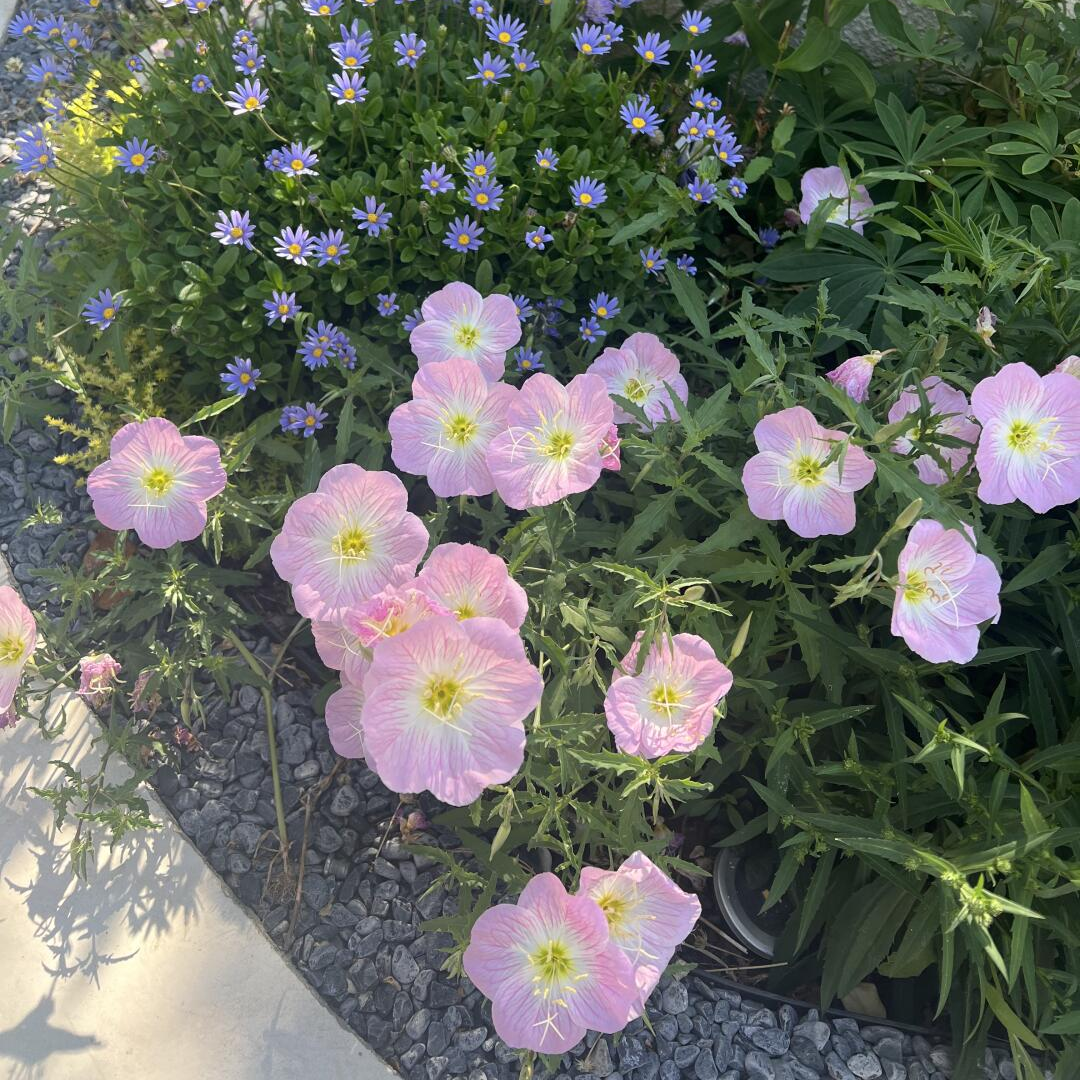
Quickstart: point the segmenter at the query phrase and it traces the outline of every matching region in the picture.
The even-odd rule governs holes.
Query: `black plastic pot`
[[[742,944],[762,958],[772,959],[776,952],[778,932],[786,922],[791,909],[783,900],[764,914],[760,913],[775,873],[777,862],[775,849],[767,845],[749,844],[744,846],[719,850],[714,863],[713,881],[715,895],[722,914],[733,933]]]

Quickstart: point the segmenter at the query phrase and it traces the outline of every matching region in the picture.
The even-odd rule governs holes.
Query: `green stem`
[[[272,696],[273,679],[290,643],[307,621],[300,619],[279,648],[277,658],[266,673],[263,696],[277,825],[284,872],[287,878],[289,872],[289,849],[278,760]],[[262,679],[263,675],[259,662],[241,641],[234,631],[228,631],[226,635],[253,672]]]

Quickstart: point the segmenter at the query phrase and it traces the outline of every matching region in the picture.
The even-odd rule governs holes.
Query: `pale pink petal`
[[[793,486],[787,490],[784,502],[784,519],[793,532],[806,539],[811,539],[824,535],[844,535],[854,528],[856,521],[854,495],[824,483],[815,487]]]
[[[743,469],[742,480],[748,499],[750,510],[758,519],[770,521],[783,519],[784,504],[789,483],[788,478],[790,467],[787,459],[774,452],[762,452],[749,459]]]
[[[328,698],[325,707],[325,718],[331,743],[336,753],[343,757],[353,759],[361,759],[365,757],[362,723],[361,718],[365,696],[361,687],[354,685],[344,685]]]

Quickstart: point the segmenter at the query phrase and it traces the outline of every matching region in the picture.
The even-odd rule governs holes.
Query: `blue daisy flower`
[[[392,218],[392,213],[386,210],[385,203],[378,203],[376,198],[372,196],[366,196],[364,209],[354,208],[352,212],[353,218],[358,222],[360,231],[365,232],[372,237],[378,237],[389,228],[389,223]]]
[[[454,251],[463,252],[477,250],[484,242],[479,238],[484,233],[484,228],[467,216],[453,219],[447,230],[443,243]]]
[[[117,165],[127,174],[146,174],[156,155],[156,148],[147,141],[133,138],[118,148],[115,160]]]
[[[108,288],[101,291],[97,297],[88,301],[82,309],[81,314],[85,321],[91,325],[106,330],[113,322],[123,303],[122,298],[112,293]]]
[[[605,184],[588,176],[581,176],[571,185],[570,193],[575,204],[580,207],[589,208],[597,207],[606,201],[606,188]]]
[[[242,397],[257,387],[257,381],[261,375],[260,369],[253,367],[252,360],[247,358],[234,357],[233,362],[227,364],[225,370],[219,377],[229,392]]]

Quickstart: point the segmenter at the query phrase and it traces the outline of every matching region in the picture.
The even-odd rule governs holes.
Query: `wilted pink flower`
[[[521,326],[513,300],[508,296],[495,294],[484,298],[473,287],[461,282],[455,282],[445,286],[424,300],[421,307],[423,321],[410,332],[410,344],[421,365],[458,358],[475,361],[488,381],[498,381],[504,373],[506,353],[521,339]]]
[[[426,477],[434,494],[439,497],[492,494],[495,486],[486,462],[486,453],[493,438],[506,428],[506,412],[518,392],[508,384],[488,382],[475,361],[456,358],[447,361],[429,363],[417,372],[412,385],[412,400],[395,407],[388,420],[393,463],[402,471]]]
[[[447,543],[438,546],[431,552],[414,585],[461,620],[479,617],[499,618],[515,631],[521,626],[527,613],[528,601],[525,591],[510,575],[507,565],[500,557],[472,544]]]
[[[934,663],[970,661],[978,651],[979,623],[999,618],[1001,578],[990,559],[975,552],[973,531],[967,529],[968,535],[932,520],[922,520],[913,527],[898,560],[898,586],[895,592],[891,630],[922,658]]]
[[[537,705],[544,687],[541,675],[526,658],[522,640],[499,619],[477,618],[460,621],[448,615],[422,621],[403,634],[380,641],[364,681],[367,696],[362,715],[365,749],[370,765],[388,787],[397,792],[429,791],[451,805],[465,805],[475,800],[488,785],[510,780],[523,762],[525,739],[523,720]]]
[[[106,705],[116,684],[122,666],[106,652],[83,657],[80,661],[80,684],[77,692],[86,698],[88,703],[92,708],[99,709]]]
[[[1055,368],[1054,371],[1060,373],[1066,373],[1074,376],[1080,378],[1080,356],[1072,354],[1063,359]]]
[[[11,705],[24,668],[36,646],[37,630],[34,616],[14,588],[5,585],[0,587],[0,712],[7,712]]]
[[[573,1048],[589,1030],[612,1034],[623,1028],[637,993],[630,961],[611,939],[604,912],[591,897],[568,895],[556,875],[545,873],[532,877],[515,904],[499,904],[485,911],[473,926],[470,942],[463,955],[464,970],[476,987],[492,1001],[492,1018],[497,1034],[512,1048],[559,1054]]]
[[[370,651],[360,641],[356,634],[349,630],[344,622],[312,621],[311,627],[318,655],[326,666],[339,671],[343,682],[359,686],[370,663]],[[345,615],[355,609],[347,608],[338,611],[338,618],[344,620]]]
[[[599,449],[601,457],[601,468],[604,470],[621,471],[621,459],[620,446],[621,442],[616,424],[612,424],[602,440]]]
[[[977,494],[983,502],[998,505],[1018,499],[1039,514],[1080,499],[1080,379],[1057,371],[1041,377],[1025,363],[1011,363],[976,385],[972,394],[972,410],[983,429],[974,458],[981,482]]]
[[[0,730],[14,727],[19,720],[19,716],[15,708],[14,703],[5,710],[0,711]]]
[[[201,749],[200,743],[192,730],[183,724],[179,723],[174,726],[173,733],[174,742],[180,747],[190,752],[194,752]]]
[[[755,443],[760,451],[745,464],[742,477],[752,514],[764,520],[784,520],[795,533],[807,539],[829,534],[842,535],[854,528],[856,517],[853,493],[870,483],[876,467],[862,449],[848,442],[842,454],[843,470],[839,458],[825,464],[836,443],[848,439],[843,432],[824,428],[806,408],[795,406],[764,417],[754,428]]]
[[[346,683],[328,698],[325,705],[325,719],[331,744],[335,752],[344,758],[361,759],[365,758],[365,751],[362,724],[362,714],[365,698],[364,690],[358,685]]]
[[[435,600],[414,581],[406,585],[392,585],[346,612],[343,617],[345,627],[365,649],[373,650],[380,642],[403,633],[421,621],[451,614],[447,608]]]
[[[586,490],[596,482],[603,467],[600,447],[613,421],[613,404],[600,377],[588,374],[577,375],[566,387],[546,373],[535,373],[524,383],[507,412],[508,428],[492,441],[488,454],[488,465],[500,496],[507,505],[516,509],[547,505],[569,494]]]
[[[133,713],[146,712],[150,714],[155,713],[161,704],[161,696],[156,691],[147,695],[147,689],[154,672],[149,670],[144,670],[136,678],[130,697],[131,708]]]
[[[862,403],[867,400],[870,382],[876,365],[887,353],[874,350],[867,354],[851,357],[844,361],[836,368],[826,374],[827,378],[842,389],[855,403]]]
[[[829,166],[809,169],[802,176],[802,198],[799,205],[799,215],[803,224],[808,224],[816,207],[828,197],[844,200],[830,212],[828,219],[830,223],[849,227],[861,235],[873,204],[865,185],[849,186],[849,181],[838,166]]]
[[[999,319],[988,307],[984,306],[979,309],[974,326],[976,335],[992,350],[994,349],[991,340],[995,333]]]
[[[636,333],[629,336],[619,348],[606,348],[589,366],[586,373],[601,376],[610,395],[621,397],[640,407],[652,425],[678,418],[668,388],[684,403],[688,398],[688,391],[677,357],[663,345],[656,335],[648,333]],[[636,418],[616,404],[613,417],[616,423],[632,422]],[[646,430],[648,425],[639,425]]]
[[[412,576],[429,540],[421,519],[407,511],[407,493],[400,479],[388,472],[368,471],[353,463],[333,467],[323,476],[316,491],[300,497],[288,509],[281,532],[274,540],[269,551],[277,574],[292,585],[293,602],[300,614],[314,620],[340,624],[343,611],[374,595],[386,585]]]
[[[733,676],[708,643],[696,635],[682,634],[654,640],[639,674],[634,675],[643,635],[640,631],[615,674],[603,702],[608,726],[614,735],[617,748],[625,753],[652,759],[674,751],[687,753],[702,744],[710,734],[715,707],[731,688]]]
[[[626,1018],[628,1022],[643,1013],[645,1004],[678,946],[686,939],[702,913],[699,899],[680,888],[642,852],[637,851],[624,861],[617,871],[607,871],[593,867],[584,867],[581,872],[578,895],[588,896],[598,904],[606,917],[611,939],[626,955],[632,966],[638,994]]]
[[[193,540],[202,533],[207,521],[206,502],[223,491],[227,480],[216,443],[202,436],[183,436],[175,425],[164,418],[155,418],[122,426],[111,439],[109,460],[92,470],[86,484],[98,520],[107,528],[117,531],[133,528],[143,543],[152,548],[166,548],[177,542]]]
[[[917,428],[901,437],[892,446],[897,453],[908,454],[913,448],[913,439],[921,439],[929,430],[965,441],[969,446],[935,448],[954,475],[964,468],[970,459],[981,429],[971,418],[968,399],[964,392],[951,386],[935,376],[922,381],[923,390],[930,408],[931,426],[925,430]],[[888,421],[895,424],[905,416],[918,411],[921,405],[920,397],[916,387],[906,387],[889,411]],[[951,477],[930,455],[924,454],[915,459],[915,468],[921,481],[931,485],[941,485]]]

